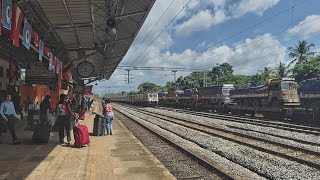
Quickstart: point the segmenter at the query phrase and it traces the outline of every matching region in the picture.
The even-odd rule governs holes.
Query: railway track
[[[171,115],[169,115],[153,112],[146,112],[145,109],[140,109],[136,107],[130,110],[147,115],[149,117],[160,119],[162,121],[170,122],[184,127],[188,128],[220,138],[242,145],[261,151],[267,153],[292,161],[307,165],[313,168],[320,170],[320,152],[302,148],[300,147],[290,146],[285,144],[264,139],[250,136],[243,134],[208,125],[201,123],[194,122],[194,121],[176,117]],[[307,142],[301,140],[299,143],[311,144],[312,145],[319,146],[320,144]],[[222,152],[217,151],[216,153],[223,156]],[[288,138],[291,140],[295,140],[297,139],[292,139]],[[253,169],[247,168],[253,171]],[[126,108],[131,108],[127,106]]]
[[[299,125],[281,122],[277,122],[273,121],[263,120],[259,118],[241,117],[237,116],[220,114],[203,112],[198,112],[189,110],[166,108],[161,107],[160,109],[171,111],[184,113],[194,115],[211,118],[215,118],[227,121],[243,123],[262,126],[267,127],[271,127],[286,130],[309,134],[320,135],[320,128],[309,126]]]
[[[235,170],[233,166],[234,164],[231,162],[232,165],[228,164],[224,164],[213,159],[208,159],[208,156],[198,152],[187,144],[185,144],[181,141],[175,139],[171,137],[168,134],[157,131],[151,127],[146,124],[139,122],[136,117],[131,115],[115,107],[116,111],[116,115],[131,132],[159,159],[177,179],[265,179],[254,173],[248,173],[248,170],[241,171]]]

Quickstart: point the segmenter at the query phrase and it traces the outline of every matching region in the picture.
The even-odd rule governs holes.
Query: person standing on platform
[[[109,99],[108,98],[104,107],[104,115],[107,120],[107,125],[106,123],[107,130],[107,134],[112,135],[113,135],[112,123],[114,118],[114,115],[112,107]]]
[[[49,121],[49,114],[50,112],[51,114],[52,110],[50,102],[50,95],[46,95],[44,100],[41,102],[40,107],[40,118],[41,124],[47,124]]]
[[[56,108],[57,117],[57,121],[59,129],[59,138],[60,144],[64,144],[64,130],[66,130],[68,143],[69,145],[71,140],[70,131],[70,118],[69,120],[70,114],[74,116],[76,116],[72,113],[70,105],[67,101],[67,97],[65,94],[61,94],[60,97],[59,101]]]
[[[11,94],[7,94],[6,96],[6,100],[5,101],[1,103],[0,112],[3,119],[7,122],[9,129],[11,135],[13,139],[13,145],[20,144],[16,135],[14,127],[16,119],[20,119],[16,112],[13,102],[11,100]]]

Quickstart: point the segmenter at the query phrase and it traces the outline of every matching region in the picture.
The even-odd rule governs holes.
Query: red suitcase
[[[84,125],[79,125],[81,124],[74,126],[73,129],[74,138],[75,142],[74,143],[74,147],[76,147],[80,148],[84,146],[85,145],[89,145],[90,141],[89,136],[88,127]]]

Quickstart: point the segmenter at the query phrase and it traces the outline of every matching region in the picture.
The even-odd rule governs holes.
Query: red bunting
[[[43,52],[43,54],[47,56],[48,58],[50,55],[50,51],[45,45]]]
[[[72,80],[71,67],[72,69],[72,63],[69,63],[63,70],[63,80],[64,78],[67,82],[68,81]]]
[[[37,31],[32,30],[32,37],[34,41],[34,45],[38,48],[39,47],[39,43],[40,41],[39,37],[36,32]]]
[[[13,6],[12,24],[11,33],[11,38],[13,42],[13,46],[14,45],[17,47],[19,47],[19,36],[22,22],[23,18],[23,15],[20,9],[16,3]]]
[[[57,57],[53,55],[52,69],[52,71],[55,71],[55,67],[58,65],[56,65],[57,61]]]

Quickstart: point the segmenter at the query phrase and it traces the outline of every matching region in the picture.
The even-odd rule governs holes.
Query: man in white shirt
[[[8,127],[11,135],[13,139],[13,144],[20,144],[20,143],[17,139],[17,137],[15,133],[14,127],[15,121],[16,119],[20,119],[16,112],[13,102],[11,100],[11,95],[9,94],[6,95],[6,99],[5,101],[1,103],[0,112],[1,115],[4,120],[7,121]]]

